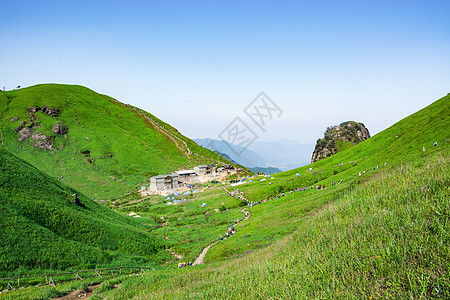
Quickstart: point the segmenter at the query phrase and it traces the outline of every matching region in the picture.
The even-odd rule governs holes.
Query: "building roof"
[[[213,167],[217,167],[213,164],[210,164],[206,165],[201,165],[195,166],[201,168]]]
[[[195,174],[196,172],[193,170],[182,170],[180,171],[176,171],[175,173],[179,175]]]
[[[151,178],[160,179],[165,179],[167,177],[178,177],[178,174],[170,174],[168,175],[160,175],[154,176]]]

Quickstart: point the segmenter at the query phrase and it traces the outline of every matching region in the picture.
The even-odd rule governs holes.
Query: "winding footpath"
[[[204,248],[201,253],[195,260],[192,265],[195,266],[195,265],[199,265],[204,263],[204,259],[209,249],[221,241],[219,240],[215,242]],[[251,213],[245,210],[247,209],[243,208],[242,211],[244,213],[245,217],[241,222],[243,222],[249,219]],[[223,240],[224,240],[231,237],[232,236],[223,238]]]

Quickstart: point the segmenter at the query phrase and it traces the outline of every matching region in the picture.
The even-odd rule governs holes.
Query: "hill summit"
[[[314,152],[311,159],[311,163],[313,163],[320,160],[333,155],[371,137],[368,130],[363,123],[352,121],[348,121],[342,123],[338,125],[328,127],[324,134],[324,138],[317,140]]]

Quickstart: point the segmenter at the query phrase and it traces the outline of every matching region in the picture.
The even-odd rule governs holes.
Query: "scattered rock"
[[[47,139],[48,138],[44,135],[38,132],[37,132],[33,134],[32,133],[31,139],[35,141],[42,141]]]
[[[22,121],[15,130],[16,133],[18,133],[25,127],[26,123],[26,121]]]
[[[48,107],[45,103],[44,106],[42,108],[42,112],[46,114],[51,116],[52,117],[58,117],[60,112],[60,110],[52,106]]]
[[[35,113],[41,109],[38,107],[31,107],[26,109],[28,110],[28,111],[32,113]]]
[[[62,124],[54,124],[53,127],[52,132],[56,134],[65,135],[68,133],[68,127]]]
[[[9,119],[10,122],[14,122],[18,120],[19,119],[21,118],[19,116],[15,116],[15,117]]]
[[[27,127],[24,128],[22,128],[19,132],[18,131],[19,135],[18,141],[21,142],[22,142],[28,139],[31,135],[31,128]]]

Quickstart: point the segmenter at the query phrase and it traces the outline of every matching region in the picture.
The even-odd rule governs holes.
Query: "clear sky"
[[[351,120],[363,122],[373,135],[406,116],[426,106],[450,92],[450,1],[238,1],[232,0],[212,1],[89,1],[2,1],[0,19],[0,87],[12,88],[50,82],[82,85],[148,111],[174,126],[191,138],[217,137],[237,115],[250,126],[254,126],[244,113],[244,108],[263,90],[284,113],[267,123],[265,132],[252,127],[261,140],[291,139],[304,142],[315,142],[328,126]]]

